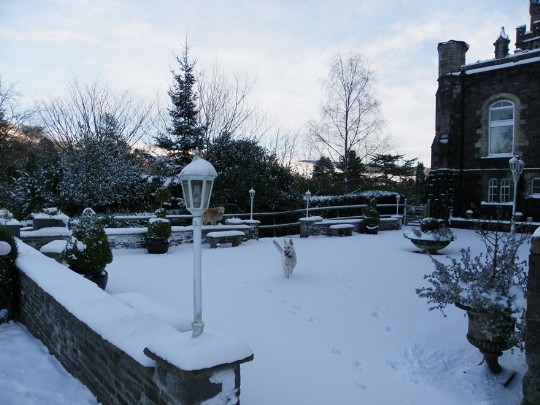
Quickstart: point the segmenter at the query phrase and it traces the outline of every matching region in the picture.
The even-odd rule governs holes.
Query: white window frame
[[[510,202],[511,200],[510,199],[511,183],[509,178],[502,178],[500,182],[499,200],[502,203]]]
[[[488,203],[498,202],[498,179],[494,178],[490,178],[488,182],[488,188],[487,192],[488,196],[488,200],[487,198]]]
[[[531,195],[540,197],[540,177],[536,177],[531,179]]]
[[[512,156],[514,151],[515,127],[515,104],[507,99],[499,100],[489,106],[488,139],[488,156]],[[495,131],[505,127],[511,127],[511,146],[502,151],[495,149]],[[495,114],[511,109],[511,118],[503,119],[493,119]]]

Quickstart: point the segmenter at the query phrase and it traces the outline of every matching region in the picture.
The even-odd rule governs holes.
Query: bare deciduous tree
[[[382,133],[384,122],[380,114],[379,103],[374,94],[373,84],[375,75],[361,55],[353,54],[346,56],[338,53],[333,59],[330,66],[328,77],[324,84],[326,92],[326,100],[322,103],[321,117],[320,121],[312,121],[308,123],[309,135],[314,147],[321,156],[329,156],[334,162],[343,161],[344,192],[348,192],[348,158],[351,151],[355,151],[358,157],[367,162],[368,158],[377,153],[384,153],[391,149],[390,139]]]
[[[265,114],[249,98],[256,80],[249,78],[241,78],[235,74],[230,80],[225,75],[216,61],[210,71],[201,70],[197,76],[197,85],[199,116],[199,122],[205,129],[205,140],[207,146],[216,137],[222,134],[227,133],[234,137],[240,136],[258,140],[269,130]]]
[[[103,140],[110,135],[110,124],[114,121],[115,135],[128,145],[132,146],[140,140],[151,127],[151,119],[152,105],[137,101],[128,91],[116,95],[107,84],[94,81],[88,84],[82,84],[77,78],[73,78],[68,85],[66,97],[52,97],[40,103],[38,113],[43,127],[47,135],[61,147],[65,149],[85,139],[91,139],[97,141]]]

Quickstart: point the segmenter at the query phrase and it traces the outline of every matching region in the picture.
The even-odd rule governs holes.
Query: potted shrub
[[[517,253],[519,246],[529,239],[529,234],[519,234],[514,231],[508,233],[500,231],[505,225],[500,221],[489,223],[488,230],[485,222],[474,230],[482,241],[485,249],[478,255],[472,256],[470,248],[461,249],[461,259],[449,258],[450,262],[444,263],[431,257],[435,267],[435,271],[423,277],[429,282],[428,286],[417,289],[416,293],[422,298],[426,298],[430,306],[429,310],[438,309],[443,312],[447,305],[451,304],[467,311],[469,322],[467,340],[481,351],[492,373],[501,373],[501,368],[497,360],[502,352],[516,346],[523,349],[524,318],[526,305],[527,261],[520,261]]]
[[[434,254],[439,250],[447,246],[456,239],[455,235],[453,233],[446,225],[444,220],[431,217],[426,217],[420,221],[420,227],[409,230],[404,233],[404,237],[410,240],[418,248],[425,253]]]
[[[145,240],[148,253],[153,254],[163,254],[167,252],[169,247],[169,237],[171,236],[172,230],[170,222],[166,217],[166,213],[165,209],[161,208],[156,211],[156,217],[150,219],[148,224],[146,240]]]
[[[0,241],[8,243],[10,247],[9,253],[3,249],[0,255],[0,324],[13,318],[18,313],[19,291],[19,277],[17,269],[15,267],[15,262],[18,255],[18,251],[16,242],[12,233],[7,227],[0,225]]]
[[[99,219],[91,209],[87,208],[84,211],[78,222],[74,227],[63,254],[63,258],[70,268],[80,274],[94,282],[104,290],[107,283],[108,275],[105,269],[106,265],[112,262],[112,251],[103,225]]]
[[[372,198],[366,208],[364,213],[364,217],[363,226],[367,234],[377,234],[379,229],[380,221],[380,216],[377,210],[377,202],[375,198]]]

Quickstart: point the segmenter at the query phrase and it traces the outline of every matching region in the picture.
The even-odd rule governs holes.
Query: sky
[[[447,306],[445,318],[439,311],[429,311],[427,300],[417,297],[415,289],[428,284],[423,275],[432,272],[434,268],[429,256],[423,254],[402,234],[411,228],[407,226],[400,230],[382,231],[375,235],[353,233],[350,237],[311,236],[307,238],[291,235],[297,257],[297,264],[290,278],[285,278],[279,253],[269,237],[245,241],[237,248],[225,243],[213,250],[206,243],[202,247],[202,319],[205,325],[203,335],[186,350],[186,339],[191,340],[191,332],[181,333],[193,318],[193,253],[191,244],[171,246],[167,254],[148,254],[146,249],[113,249],[114,260],[105,267],[109,274],[105,292],[65,266],[20,243],[17,265],[63,306],[106,339],[145,366],[153,363],[143,353],[144,347],[160,345],[160,355],[175,365],[179,361],[204,364],[235,353],[246,344],[254,355],[254,360],[241,365],[241,403],[245,405],[391,404],[486,405],[519,405],[522,399],[521,384],[527,367],[524,353],[518,350],[504,352],[500,360],[504,372],[496,377],[489,372],[480,352],[466,340],[467,322],[465,312],[454,306]],[[43,345],[30,339],[21,328],[11,325],[0,326],[0,366],[0,397],[7,405],[94,404],[90,395],[78,382],[65,375]],[[473,256],[484,250],[482,243],[472,230],[452,229],[458,238],[436,256],[441,262],[460,257],[460,249],[470,247]],[[238,339],[217,353],[207,349],[195,356],[194,349],[226,342],[218,334]],[[520,259],[526,258],[531,244],[523,244],[519,250]],[[45,228],[31,233],[49,235],[60,228]],[[514,371],[518,372],[507,389],[502,384]]]
[[[360,53],[377,74],[376,93],[381,102],[386,134],[392,137],[397,147],[396,152],[404,154],[406,158],[417,158],[429,168],[431,143],[434,135],[435,97],[437,82],[437,44],[451,39],[466,41],[470,46],[467,56],[467,63],[494,58],[494,43],[503,25],[511,40],[511,52],[514,48],[515,27],[526,24],[529,28],[528,0],[455,0],[451,1],[433,0],[264,0],[194,1],[178,0],[0,0],[0,76],[3,82],[16,84],[25,105],[50,96],[64,94],[68,81],[74,77],[83,81],[104,80],[117,91],[127,90],[147,101],[164,100],[172,79],[171,70],[177,68],[175,55],[180,55],[186,39],[191,46],[191,54],[197,61],[196,69],[210,70],[216,61],[227,75],[256,78],[251,97],[276,126],[292,133],[301,133],[309,120],[318,119],[323,98],[322,80],[326,77],[331,58],[338,53]]]

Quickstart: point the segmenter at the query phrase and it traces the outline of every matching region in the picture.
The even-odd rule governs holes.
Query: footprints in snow
[[[374,311],[371,312],[371,316],[372,316],[377,319],[382,319],[383,317],[383,313],[386,312],[386,311],[378,306],[376,306]],[[390,326],[386,325],[385,328],[386,331],[390,333],[391,331],[392,333],[392,329]]]

